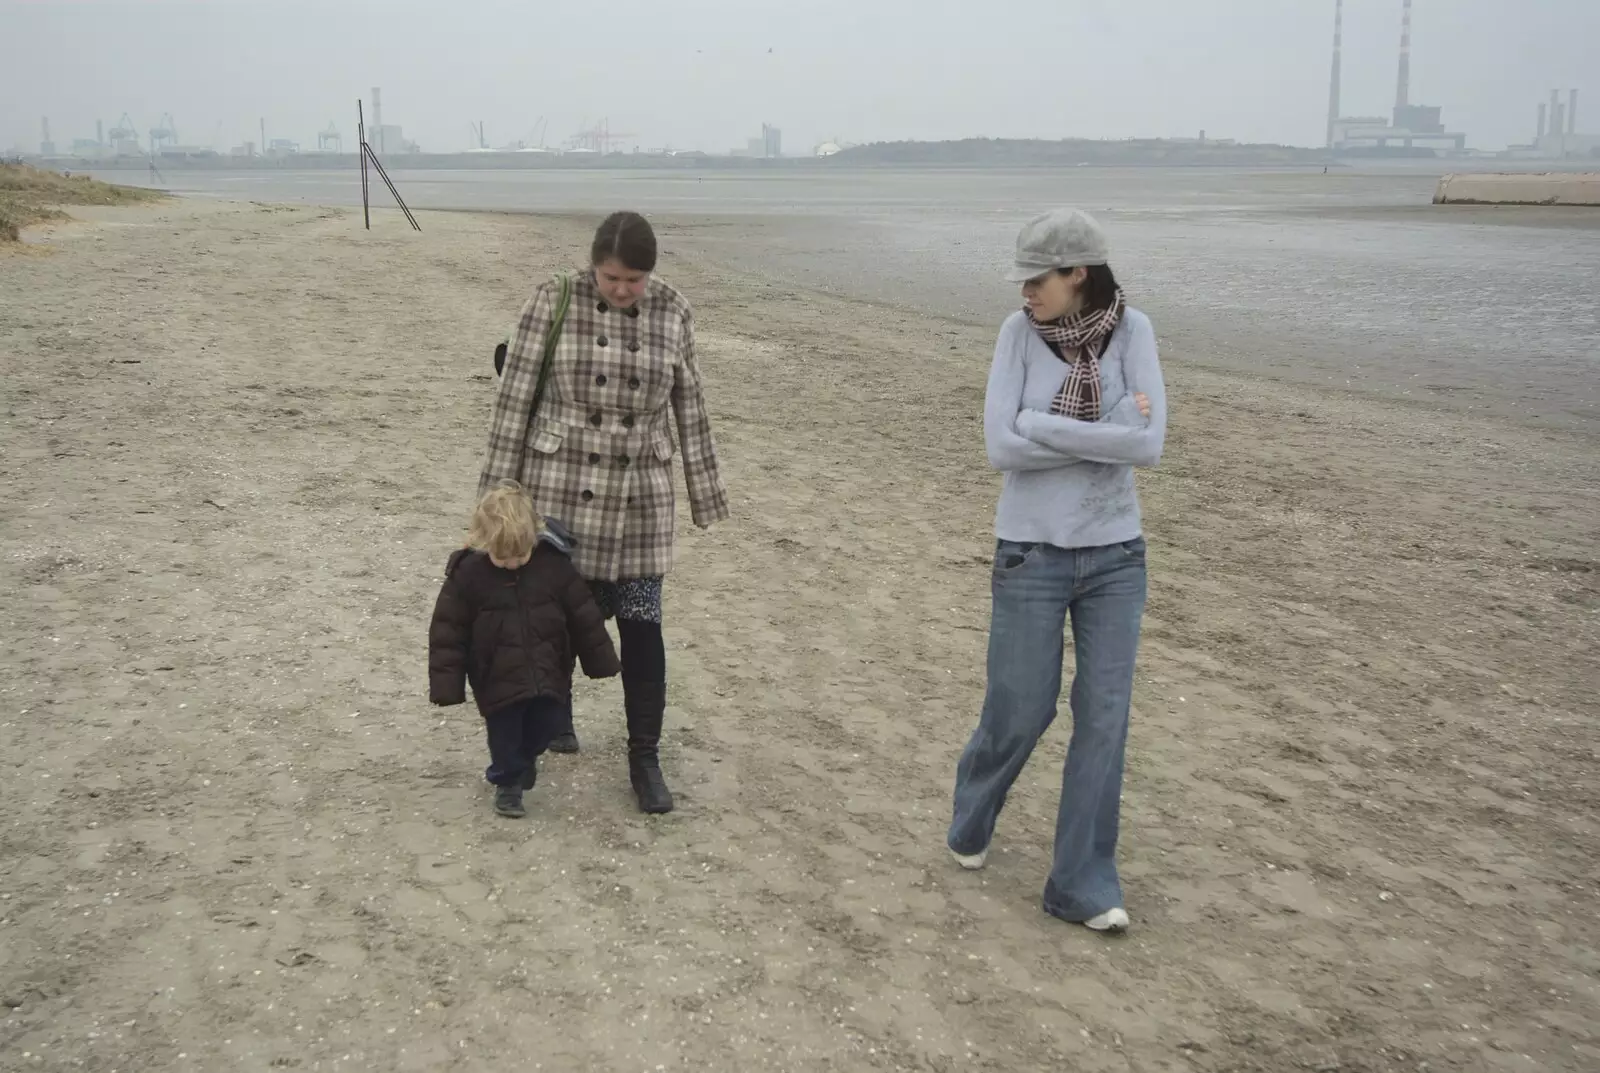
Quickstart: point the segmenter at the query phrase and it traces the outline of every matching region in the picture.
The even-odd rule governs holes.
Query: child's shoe
[[[527,815],[522,801],[523,791],[521,785],[503,785],[497,787],[494,806],[497,814],[510,818],[523,818]]]

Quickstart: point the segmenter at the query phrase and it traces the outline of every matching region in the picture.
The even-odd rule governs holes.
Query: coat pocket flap
[[[535,431],[531,441],[531,446],[534,451],[541,454],[555,454],[560,448],[564,439],[564,431],[558,428],[542,428]]]
[[[673,442],[670,435],[657,439],[652,446],[656,458],[661,461],[669,461],[673,456]]]

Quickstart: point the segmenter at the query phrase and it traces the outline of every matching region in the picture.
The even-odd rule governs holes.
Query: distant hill
[[[1065,140],[973,139],[954,141],[922,142],[910,141],[867,144],[845,149],[828,159],[840,163],[898,165],[1101,165],[1204,166],[1324,164],[1328,162],[1327,150],[1260,144],[1242,144],[1194,139]]]

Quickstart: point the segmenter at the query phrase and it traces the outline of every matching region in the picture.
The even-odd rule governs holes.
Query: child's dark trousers
[[[508,706],[485,717],[486,730],[491,762],[485,773],[488,782],[498,786],[521,785],[524,774],[548,748],[551,740],[568,728],[570,717],[568,703],[551,697],[542,697]]]

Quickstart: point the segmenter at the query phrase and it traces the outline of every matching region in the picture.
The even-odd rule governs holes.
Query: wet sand
[[[677,237],[683,251],[791,288],[894,305],[990,330],[1016,303],[1015,289],[1002,281],[1006,252],[1032,207],[1066,202],[1094,211],[1112,235],[1114,264],[1132,299],[1207,368],[1321,387],[1352,388],[1468,413],[1600,435],[1600,323],[1592,296],[1600,291],[1600,209],[1431,205],[1439,176],[1434,168],[1374,165],[1366,169],[1114,168],[870,168],[827,165],[776,169],[396,170],[398,187],[414,209],[559,213],[620,204],[684,224]],[[174,188],[201,197],[281,203],[358,205],[360,188],[349,171],[268,169],[253,171],[180,171],[168,176]],[[137,171],[108,174],[138,181]]]
[[[994,476],[984,464],[979,413],[993,329],[815,292],[694,254],[695,219],[664,221],[664,272],[691,295],[735,520],[705,534],[682,525],[681,565],[666,587],[671,694],[664,762],[681,810],[653,820],[632,811],[617,684],[584,685],[577,718],[585,752],[549,760],[521,824],[491,814],[477,717],[425,704],[425,619],[476,478],[491,390],[489,357],[535,278],[582,255],[588,220],[422,213],[423,235],[384,212],[369,236],[347,210],[184,202],[149,210],[89,211],[0,263],[0,352],[6,388],[0,705],[0,1069],[341,1069],[1403,1071],[1579,1071],[1600,1064],[1600,824],[1594,696],[1600,685],[1600,443],[1584,434],[1216,371],[1205,350],[1165,341],[1173,426],[1162,467],[1141,477],[1153,573],[1129,758],[1121,861],[1135,933],[1118,943],[1054,921],[1039,910],[1068,718],[1048,734],[1014,792],[986,872],[962,873],[942,850],[951,772],[981,699]]]

